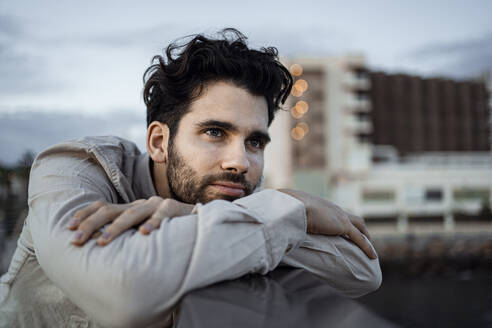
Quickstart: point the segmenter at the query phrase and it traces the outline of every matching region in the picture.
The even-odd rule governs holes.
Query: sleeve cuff
[[[265,226],[264,231],[266,243],[270,257],[270,262],[272,269],[277,266],[282,259],[286,252],[293,248],[297,248],[306,238],[307,221],[306,216],[306,211],[303,203],[295,198],[282,192],[270,189],[266,189],[235,201],[234,203],[256,213],[259,220]]]

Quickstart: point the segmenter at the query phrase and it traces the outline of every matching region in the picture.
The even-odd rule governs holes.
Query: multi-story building
[[[435,78],[424,79],[419,77],[400,74],[390,75],[375,71],[371,76],[371,99],[374,109],[372,113],[372,121],[374,125],[374,130],[372,134],[372,142],[376,145],[391,145],[402,155],[422,152],[435,151],[451,152],[490,151],[490,130],[488,98],[488,91],[485,83],[472,81],[455,81],[447,79]]]
[[[329,196],[331,183],[340,179],[342,173],[352,176],[366,172],[370,168],[371,153],[370,136],[372,132],[372,124],[370,118],[371,104],[369,100],[370,78],[362,56],[344,56],[346,57],[301,59],[289,62],[285,61],[296,79],[291,97],[285,107],[289,110],[289,115],[279,113],[272,126],[272,133],[276,135],[267,155],[265,174],[270,186],[295,185],[322,196]]]
[[[273,143],[268,151],[265,170],[266,184],[273,187],[292,187],[330,198],[347,209],[365,217],[369,225],[387,232],[429,231],[455,231],[472,218],[485,218],[490,215],[490,206],[492,202],[492,156],[490,150],[490,116],[489,95],[483,82],[465,81],[461,82],[442,79],[425,79],[404,75],[391,75],[369,72],[362,56],[345,56],[335,58],[313,59],[296,59],[285,62],[297,80],[287,107],[291,113],[280,113],[272,125]]]

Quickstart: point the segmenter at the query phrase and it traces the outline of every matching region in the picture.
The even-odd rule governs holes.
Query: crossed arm
[[[358,296],[373,290],[379,286],[381,275],[377,260],[371,260],[353,243],[339,236],[326,236],[305,234],[310,224],[306,219],[306,208],[303,202],[282,192],[266,190],[241,199],[233,203],[219,200],[196,207],[193,213],[175,218],[164,218],[160,223],[160,227],[146,236],[133,229],[124,230],[119,237],[102,247],[94,240],[89,240],[84,247],[69,246],[75,234],[67,229],[67,225],[77,212],[98,201],[112,203],[117,197],[109,182],[96,184],[85,177],[105,174],[96,167],[92,167],[89,175],[65,176],[63,172],[46,172],[34,171],[31,180],[29,223],[38,260],[46,275],[67,294],[69,298],[97,321],[108,326],[143,326],[163,319],[184,293],[222,280],[233,279],[248,273],[266,273],[274,269],[280,262],[305,268],[332,281],[333,287],[351,296]]]
[[[146,200],[142,199],[126,204],[115,204],[98,201],[76,212],[68,224],[67,228],[76,232],[72,241],[74,245],[81,246],[101,228],[107,224],[109,224],[101,235],[97,234],[97,243],[101,246],[105,246],[123,232],[139,224],[139,231],[146,236],[152,231],[159,228],[163,218],[174,218],[191,214],[196,206],[171,199],[164,199],[158,196],[154,196]],[[377,255],[368,240],[369,234],[363,220],[359,217],[347,213],[334,204],[324,199],[310,195],[304,192],[287,189],[281,189],[280,191],[293,197],[302,202],[306,210],[307,233],[332,236],[347,236],[371,259],[376,259]],[[261,211],[269,204],[261,202],[257,211]],[[246,202],[246,207],[253,205]],[[243,201],[239,200],[235,204],[239,204]],[[301,216],[298,220],[304,220]]]

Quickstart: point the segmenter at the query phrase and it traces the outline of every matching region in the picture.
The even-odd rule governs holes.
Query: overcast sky
[[[472,77],[492,68],[492,1],[346,1],[189,1],[104,1],[0,0],[0,162],[13,163],[26,148],[37,152],[48,145],[70,138],[88,134],[117,134],[134,140],[142,147],[145,134],[145,109],[141,99],[142,75],[152,56],[160,53],[169,42],[184,35],[202,32],[211,33],[224,27],[236,27],[248,36],[252,45],[259,46],[277,45],[282,56],[318,56],[357,53],[365,54],[369,68],[381,70],[431,76],[438,75],[460,78]]]

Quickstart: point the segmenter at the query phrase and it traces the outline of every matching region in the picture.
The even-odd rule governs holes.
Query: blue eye
[[[215,138],[219,138],[223,136],[224,134],[222,130],[217,128],[212,128],[208,129],[204,132],[209,136]]]
[[[256,149],[263,149],[265,145],[264,142],[258,139],[252,139],[248,141],[248,144],[252,147]]]

